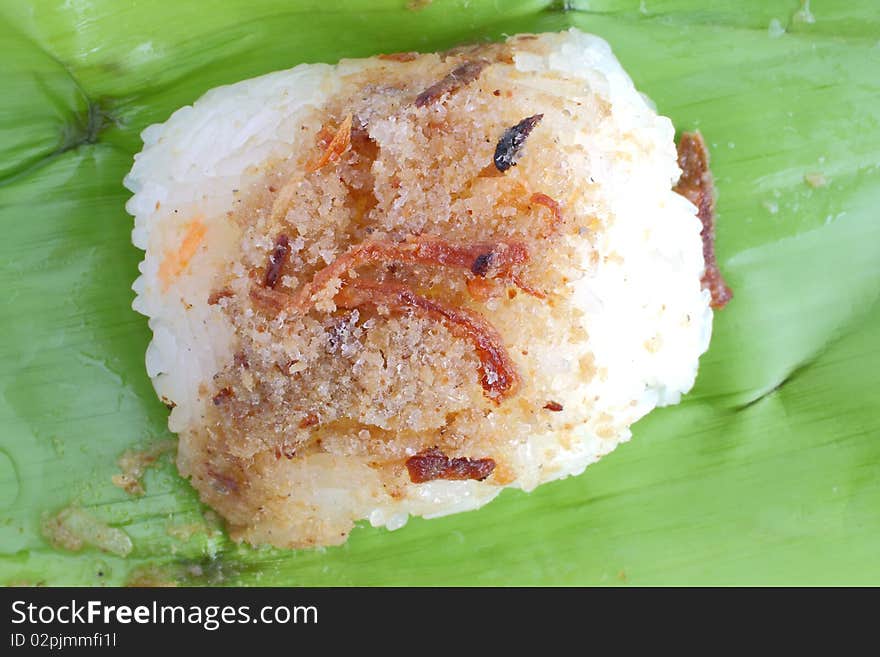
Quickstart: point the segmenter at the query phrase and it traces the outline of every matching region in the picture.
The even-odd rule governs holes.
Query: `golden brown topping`
[[[509,241],[463,245],[456,245],[439,238],[421,237],[398,243],[378,241],[363,243],[352,248],[316,274],[311,283],[301,288],[294,298],[293,306],[302,311],[309,307],[312,296],[324,288],[331,280],[344,277],[346,273],[363,265],[395,262],[443,266],[468,270],[481,278],[506,278],[528,291],[513,273],[513,268],[529,261],[529,252],[524,243]]]
[[[425,107],[440,99],[444,94],[452,93],[476,80],[489,64],[486,60],[481,59],[466,62],[454,69],[438,82],[428,88],[417,96],[414,103],[417,108]]]
[[[343,120],[324,152],[315,162],[308,166],[308,170],[312,172],[316,171],[331,162],[335,162],[349,147],[351,142],[352,114],[348,114]]]
[[[493,159],[494,164],[498,171],[503,172],[516,165],[516,161],[520,156],[525,140],[538,123],[542,120],[544,114],[537,114],[526,118],[515,125],[507,129],[497,143]]]
[[[348,309],[369,305],[400,311],[407,310],[443,323],[454,336],[470,340],[480,361],[480,382],[488,398],[497,403],[515,392],[521,382],[516,366],[505,349],[502,338],[492,326],[479,314],[418,295],[405,285],[372,282],[357,279],[346,284],[337,295],[335,300],[338,307]]]
[[[563,405],[555,401],[548,401],[543,408],[550,411],[555,412],[560,412],[564,409]]]
[[[698,208],[698,216],[702,223],[703,252],[705,264],[705,272],[702,280],[703,288],[709,290],[711,295],[711,307],[718,309],[723,308],[732,299],[733,293],[726,284],[718,267],[714,249],[715,232],[714,211],[714,190],[712,177],[710,172],[708,151],[700,132],[682,133],[678,146],[678,163],[683,173],[674,190],[686,198]]]
[[[406,460],[406,465],[410,479],[414,483],[423,483],[437,479],[456,480],[474,480],[481,481],[485,479],[494,471],[496,464],[494,460],[490,458],[475,459],[463,458],[450,458],[437,447],[433,447],[422,451]]]
[[[289,238],[284,234],[280,234],[276,239],[274,249],[270,255],[264,278],[264,286],[268,288],[274,288],[277,284],[283,269],[290,255],[290,251]]]

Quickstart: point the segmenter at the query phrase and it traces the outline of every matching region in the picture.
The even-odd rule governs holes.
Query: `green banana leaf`
[[[181,0],[9,0],[0,6],[0,411],[0,583],[79,585],[168,582],[229,585],[880,584],[880,88],[880,14],[876,0],[588,0],[569,2],[526,0],[228,0],[209,3]],[[397,532],[358,526],[345,546],[311,552],[248,548],[231,542],[165,454],[144,475],[144,496],[132,496],[112,484],[122,453],[173,438],[145,372],[146,320],[129,309],[139,253],[131,244],[122,179],[140,146],[139,132],[212,87],[297,64],[412,49],[427,51],[523,31],[562,30],[573,25],[606,38],[638,85],[681,130],[700,128],[710,145],[718,190],[718,254],[736,299],[716,317],[715,334],[694,390],[680,406],[659,410],[635,426],[633,440],[578,477],[550,484],[528,495],[511,490],[480,511],[429,521],[414,519]],[[63,508],[66,522],[93,523],[102,539],[83,546],[47,541],[46,528]]]

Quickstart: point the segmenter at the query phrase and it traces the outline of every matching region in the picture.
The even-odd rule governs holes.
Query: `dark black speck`
[[[498,171],[503,172],[516,165],[516,161],[519,157],[524,143],[529,134],[542,119],[544,114],[537,114],[526,118],[504,132],[496,147],[493,160]]]
[[[486,276],[494,261],[494,253],[490,251],[477,257],[474,261],[471,267],[471,271],[475,276],[484,277]]]

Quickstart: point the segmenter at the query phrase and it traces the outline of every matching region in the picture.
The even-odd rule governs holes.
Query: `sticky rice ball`
[[[677,403],[692,386],[711,333],[710,295],[701,282],[705,267],[697,207],[673,189],[680,176],[672,123],[647,105],[602,39],[574,30],[565,33],[515,36],[503,43],[466,47],[439,54],[400,53],[327,65],[310,63],[217,89],[143,132],[144,147],[125,182],[134,194],[126,208],[136,218],[132,241],[146,253],[136,282],[134,308],[148,317],[153,334],[145,365],[160,398],[171,410],[168,426],[179,435],[178,466],[206,502],[224,516],[233,539],[295,548],[343,543],[358,520],[395,530],[411,515],[433,517],[479,508],[508,487],[531,490],[542,483],[579,473],[630,437],[630,425],[657,406]]]

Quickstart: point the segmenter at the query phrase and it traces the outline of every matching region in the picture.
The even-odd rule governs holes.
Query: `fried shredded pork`
[[[349,147],[351,143],[351,137],[353,116],[349,113],[343,120],[321,156],[307,168],[311,172],[317,171],[327,164],[336,161]]]
[[[434,103],[446,94],[454,92],[478,79],[483,70],[490,64],[487,60],[479,59],[480,60],[467,61],[454,69],[440,80],[419,94],[414,101],[415,106],[421,108]]]
[[[550,212],[550,219],[547,225],[547,233],[551,234],[557,231],[563,224],[564,220],[559,203],[546,194],[538,192],[531,195],[529,202],[546,207]]]
[[[264,278],[264,286],[270,288],[275,288],[281,275],[282,271],[290,256],[290,247],[289,238],[284,234],[280,234],[276,239],[274,248],[269,258],[269,260]]]
[[[480,383],[487,397],[496,403],[515,393],[520,383],[520,378],[515,364],[504,347],[503,340],[498,332],[485,318],[474,312],[419,295],[405,285],[393,283],[382,283],[356,279],[344,285],[335,298],[337,306],[344,309],[352,309],[370,305],[396,311],[409,311],[442,323],[456,337],[469,340],[473,345],[480,362]]]
[[[347,272],[368,264],[382,264],[394,262],[440,266],[467,270],[476,277],[509,280],[525,291],[535,294],[534,290],[524,283],[514,272],[515,268],[529,261],[529,249],[524,243],[515,241],[503,241],[462,245],[456,245],[437,237],[417,237],[401,243],[378,241],[366,242],[353,247],[329,265],[318,272],[310,283],[302,287],[291,301],[294,309],[304,311],[310,306],[313,296],[327,286],[331,280],[343,278]]]
[[[733,298],[733,293],[724,280],[717,263],[714,246],[715,239],[714,190],[713,180],[709,168],[709,159],[708,150],[700,132],[682,133],[678,146],[678,164],[683,172],[674,191],[686,198],[698,208],[698,216],[702,223],[702,235],[705,270],[702,280],[703,287],[711,293],[711,306],[716,309],[723,308]]]
[[[487,478],[494,471],[496,464],[494,460],[490,458],[475,459],[465,458],[450,458],[437,447],[433,447],[422,451],[406,460],[406,466],[412,483],[423,483],[437,479],[458,480],[466,480],[470,479],[481,481]]]

